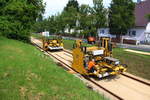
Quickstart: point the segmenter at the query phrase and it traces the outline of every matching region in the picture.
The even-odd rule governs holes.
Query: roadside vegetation
[[[79,79],[68,73],[60,67],[56,65],[53,61],[53,60],[46,56],[44,56],[42,52],[41,52],[31,45],[27,44],[14,40],[7,39],[3,37],[0,37],[0,99],[3,100],[105,100],[103,96],[101,96],[97,93],[87,88],[83,82]]]
[[[128,72],[141,77],[145,78],[150,80],[150,72],[149,74],[150,68],[150,63],[149,59],[150,61],[150,56],[146,55],[139,54],[130,52],[124,51],[124,49],[118,48],[114,48],[113,51],[113,55],[116,59],[117,58],[123,63],[128,65],[128,69],[127,70]]]
[[[32,33],[31,36],[38,39],[42,39],[42,35],[40,34]]]
[[[64,46],[65,49],[72,50],[73,49],[73,45],[75,41],[76,40],[63,40]]]
[[[93,4],[93,6],[92,6],[85,4],[79,5],[78,1],[76,0],[68,0],[68,2],[64,8],[63,11],[58,14],[50,16],[47,18],[37,22],[34,26],[33,28],[34,32],[39,33],[39,32],[48,31],[52,34],[62,34],[63,36],[67,36],[87,38],[88,36],[92,36],[96,37],[98,34],[97,35],[97,30],[100,28],[106,28],[106,27],[110,28],[110,33],[113,34],[117,35],[117,38],[120,38],[121,35],[123,35],[127,34],[127,30],[133,27],[134,27],[135,18],[134,14],[135,4],[133,1],[134,0],[112,0],[112,1],[109,8],[105,8],[103,4],[103,0],[92,0]]]
[[[42,19],[42,14],[44,13],[44,9],[45,5],[43,2],[43,0],[1,0],[0,3],[0,34],[8,38],[16,39],[20,41],[27,42],[29,43],[30,41],[30,34],[32,30],[32,26],[38,21]]]

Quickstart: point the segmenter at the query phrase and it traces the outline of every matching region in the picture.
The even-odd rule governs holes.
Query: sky
[[[49,16],[54,15],[60,12],[61,12],[68,2],[68,0],[43,0],[46,4],[45,12],[44,17],[47,18]],[[89,4],[91,7],[93,3],[91,2],[94,0],[77,0],[79,4],[79,5],[84,4]],[[111,0],[103,0],[103,3],[105,7],[108,7],[111,2]],[[137,0],[132,0],[135,1]]]

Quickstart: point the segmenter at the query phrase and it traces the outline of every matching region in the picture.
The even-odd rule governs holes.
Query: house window
[[[146,34],[146,37],[149,38],[150,38],[150,34]]]
[[[103,30],[101,30],[101,34],[104,34],[106,32]]]
[[[131,31],[129,31],[129,36],[131,36]]]
[[[132,31],[132,36],[136,36],[136,31]]]

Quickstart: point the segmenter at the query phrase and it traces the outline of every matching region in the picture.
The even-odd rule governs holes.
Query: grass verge
[[[128,70],[127,70],[128,72],[141,77],[145,78],[150,80],[150,56],[146,55],[139,54],[130,52],[124,51],[125,50],[120,48],[117,48],[113,49],[113,56],[116,58],[120,59],[121,62],[128,65]]]
[[[34,47],[32,45],[26,44],[21,42],[0,37],[0,99],[3,100],[105,100],[103,96],[101,96],[97,93],[90,90],[82,83],[82,81],[70,74],[66,73],[66,71],[56,65],[53,61],[53,60],[46,56],[45,56],[39,51]]]
[[[37,38],[37,39],[41,39],[42,37],[42,35],[36,33],[32,33],[31,36]]]
[[[73,49],[73,45],[75,41],[76,40],[63,40],[64,46],[65,49],[72,50]]]

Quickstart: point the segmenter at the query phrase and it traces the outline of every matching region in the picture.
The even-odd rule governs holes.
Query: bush
[[[17,0],[13,1],[9,0],[4,0],[0,1],[0,29],[1,35],[5,36],[5,37],[14,39],[19,40],[25,42],[30,42],[30,35],[31,27],[36,21],[36,19],[40,17],[43,12],[42,11],[44,8],[42,1],[43,0],[37,0],[39,1],[33,0],[35,1],[25,0]]]
[[[147,14],[146,17],[150,22],[150,14]]]
[[[6,38],[7,36],[7,38],[14,39],[25,42],[26,43],[30,43],[31,41],[30,42],[30,37],[29,36],[25,36],[18,34],[7,34]]]
[[[29,38],[30,34],[29,30],[25,29],[27,30],[23,29],[23,25],[20,25],[22,24],[16,21],[13,22],[8,19],[12,19],[11,18],[7,16],[3,16],[1,17],[0,18],[0,29],[1,35],[6,37],[9,38],[19,40],[27,43],[31,42],[29,41],[30,39]]]

